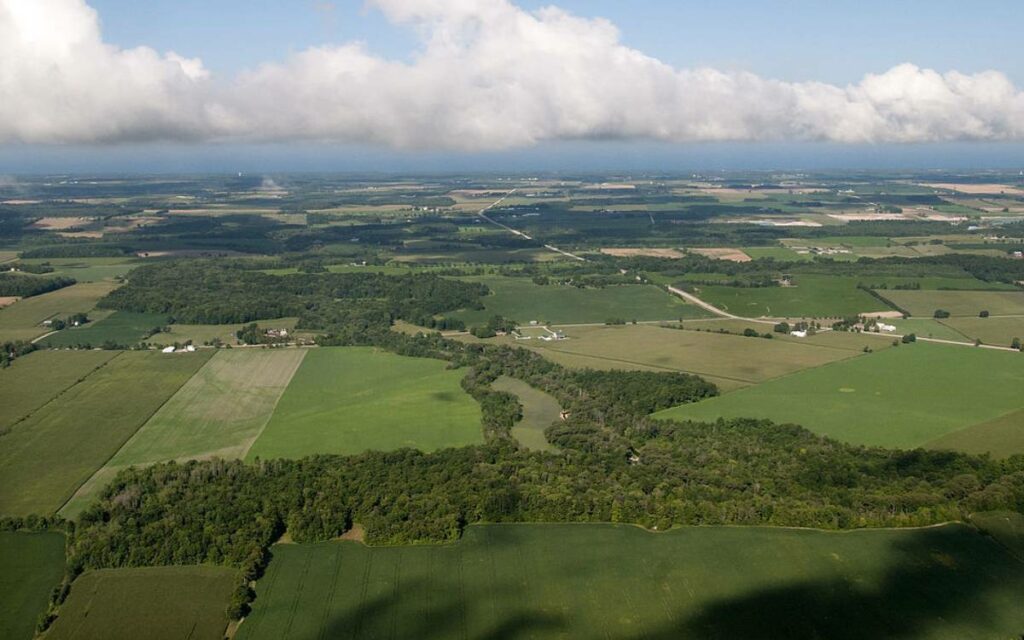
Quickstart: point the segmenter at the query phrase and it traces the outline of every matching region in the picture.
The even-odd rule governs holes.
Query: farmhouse
[[[808,334],[809,333],[805,330],[799,330],[795,331],[792,331],[790,335],[794,337],[801,338],[806,338]]]
[[[173,346],[169,346],[162,349],[161,352],[165,354],[171,354],[175,352],[175,347]]]

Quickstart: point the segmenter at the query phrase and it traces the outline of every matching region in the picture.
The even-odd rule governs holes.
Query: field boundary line
[[[704,376],[745,383],[752,385],[760,384],[761,382],[728,376],[676,368],[667,367],[605,356],[597,356],[589,354],[583,354],[567,350],[560,350],[548,349],[547,351],[558,353],[563,353],[575,356],[608,361],[647,367],[663,370],[669,372],[685,373],[693,375]]]
[[[273,405],[267,415],[266,419],[256,434],[252,437],[239,456],[239,460],[245,461],[251,449],[261,436],[272,419],[277,407],[305,360],[308,350],[301,349],[297,351],[302,354],[290,377],[275,400]]]
[[[102,464],[81,484],[68,497],[54,513],[58,514],[61,512],[95,476],[102,472],[116,455],[122,451],[144,425],[149,422],[152,418],[171,398],[209,362],[209,358],[203,365],[187,378],[170,394],[144,420],[140,422],[138,426]],[[122,355],[127,352],[123,351],[118,355]],[[111,358],[112,361],[117,358]]]

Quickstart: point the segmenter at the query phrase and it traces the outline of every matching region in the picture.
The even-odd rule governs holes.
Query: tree
[[[979,313],[979,317],[982,318],[986,318],[990,317],[990,313],[988,310],[984,310]]]
[[[779,323],[774,326],[774,331],[777,333],[786,334],[790,334],[790,326],[788,322],[783,321]]]
[[[917,339],[916,334],[913,333],[902,336],[902,342],[905,344],[915,343]]]
[[[1019,350],[1024,350],[1024,347],[1022,347],[1022,343],[1020,338],[1014,338],[1012,339],[1011,348]]]

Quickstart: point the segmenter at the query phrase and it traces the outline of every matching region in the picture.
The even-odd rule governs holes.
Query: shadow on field
[[[955,527],[923,531],[908,541],[894,545],[894,556],[903,559],[881,578],[876,588],[840,578],[821,580],[763,590],[713,604],[698,615],[641,636],[650,640],[674,640],[679,638],[730,639],[748,638],[797,640],[804,639],[857,640],[865,638],[916,638],[924,636],[931,629],[962,623],[975,632],[970,637],[1024,637],[1024,614],[1018,628],[1005,629],[1006,606],[1000,614],[985,597],[993,587],[1019,593],[1024,592],[1024,565],[1002,553],[985,553],[984,544],[965,548]]]

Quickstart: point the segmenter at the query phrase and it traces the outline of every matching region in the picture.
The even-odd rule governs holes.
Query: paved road
[[[534,238],[523,232],[501,223],[486,215],[486,212],[495,207],[512,195],[518,189],[512,189],[501,198],[480,210],[478,214],[481,218],[492,224],[526,240],[533,240]],[[578,261],[587,261],[582,257],[561,249],[549,244],[545,244],[544,248]]]

